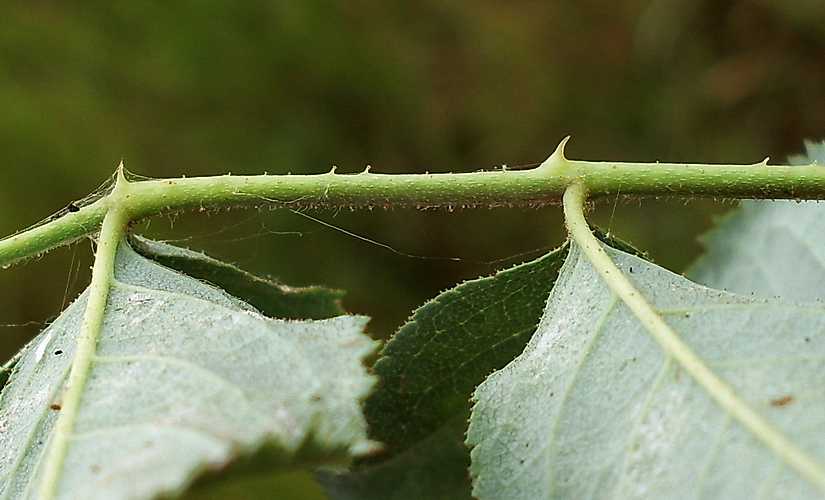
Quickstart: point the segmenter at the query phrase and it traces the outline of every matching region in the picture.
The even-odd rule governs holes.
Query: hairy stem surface
[[[677,196],[743,198],[825,199],[825,169],[814,164],[806,166],[769,166],[766,161],[751,165],[726,165],[571,161],[564,157],[565,139],[548,159],[538,167],[527,170],[501,170],[465,173],[411,174],[377,174],[367,170],[358,174],[336,174],[334,169],[327,174],[291,175],[228,176],[149,180],[131,183],[129,195],[120,202],[132,221],[164,213],[221,206],[247,206],[266,205],[289,208],[307,207],[311,208],[412,207],[418,208],[538,205],[559,203],[566,187],[575,182],[582,183],[593,198],[621,195],[641,197]],[[0,241],[0,266],[5,266],[78,239],[99,230],[108,206],[105,196],[94,202],[80,207],[70,205],[65,213],[53,216],[46,222]]]

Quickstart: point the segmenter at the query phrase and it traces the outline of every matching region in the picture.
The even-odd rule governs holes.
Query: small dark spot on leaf
[[[784,396],[779,398],[773,399],[771,402],[771,406],[777,407],[781,407],[786,405],[793,401],[793,396],[789,395],[788,396]]]
[[[61,405],[56,403],[52,403],[49,407],[50,407],[50,409],[57,411],[61,410]]]
[[[634,270],[632,266],[630,267],[629,268],[629,273],[634,273]]]
[[[75,213],[80,211],[80,208],[73,202],[71,202],[67,205],[66,210],[67,208],[68,212]]]
[[[58,349],[54,351],[54,355],[58,356],[63,354],[63,350]]]
[[[100,472],[101,470],[101,468],[97,465],[92,465],[90,468],[91,472],[94,474],[96,474]]]
[[[810,340],[810,337],[804,337],[804,341],[807,343],[810,342],[811,338]]]

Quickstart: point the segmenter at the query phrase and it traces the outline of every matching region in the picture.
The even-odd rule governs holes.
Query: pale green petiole
[[[113,192],[103,200],[107,208],[98,241],[86,306],[80,332],[77,341],[77,350],[60,400],[61,408],[43,463],[45,464],[39,484],[39,498],[46,500],[56,497],[70,438],[73,433],[84,387],[95,356],[96,347],[102,325],[110,288],[112,284],[115,259],[118,245],[123,238],[130,220],[128,214],[120,205],[120,201],[128,196],[130,183],[119,173]]]
[[[825,493],[825,467],[815,458],[800,448],[778,429],[772,425],[751,407],[700,358],[663,319],[660,315],[613,262],[588,226],[583,213],[586,196],[586,187],[581,183],[573,183],[564,193],[564,213],[571,239],[579,246],[612,291],[617,295],[674,361],[685,370],[720,407],[743,426],[782,461]]]

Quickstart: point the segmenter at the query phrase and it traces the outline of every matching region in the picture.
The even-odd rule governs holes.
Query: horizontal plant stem
[[[680,196],[695,197],[801,199],[825,199],[825,168],[816,165],[798,166],[769,166],[764,162],[752,165],[726,165],[568,161],[562,152],[566,139],[545,162],[533,169],[484,171],[467,173],[380,174],[367,171],[357,174],[337,174],[289,175],[220,176],[138,181],[131,184],[128,198],[117,202],[127,210],[131,221],[165,213],[222,206],[266,205],[295,208],[359,208],[382,207],[448,208],[559,204],[566,187],[575,181],[583,182],[592,199],[618,194],[640,197]],[[105,214],[106,198],[96,202],[0,241],[0,267],[73,241],[98,230]]]

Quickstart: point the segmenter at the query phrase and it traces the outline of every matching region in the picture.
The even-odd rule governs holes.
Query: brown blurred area
[[[155,177],[245,173],[317,173],[337,164],[339,171],[418,172],[467,171],[542,162],[565,135],[572,135],[566,154],[573,159],[755,163],[769,155],[775,163],[803,150],[803,140],[825,138],[825,3],[800,0],[506,1],[249,1],[245,2],[39,1],[0,3],[0,234],[7,235],[33,224],[97,188],[122,160],[135,173]],[[141,233],[175,241],[294,285],[324,284],[348,290],[346,308],[375,318],[370,328],[377,337],[386,337],[421,303],[454,284],[533,257],[563,242],[564,231],[559,207],[537,209],[507,208],[447,212],[429,211],[322,212],[309,214],[392,247],[404,256],[325,227],[287,211],[236,210],[158,218],[136,226]],[[85,241],[0,272],[0,354],[5,358],[71,301],[87,283],[91,246]],[[597,224],[649,252],[654,260],[678,272],[701,251],[695,240],[729,204],[699,200],[617,200],[600,204],[592,215]]]

